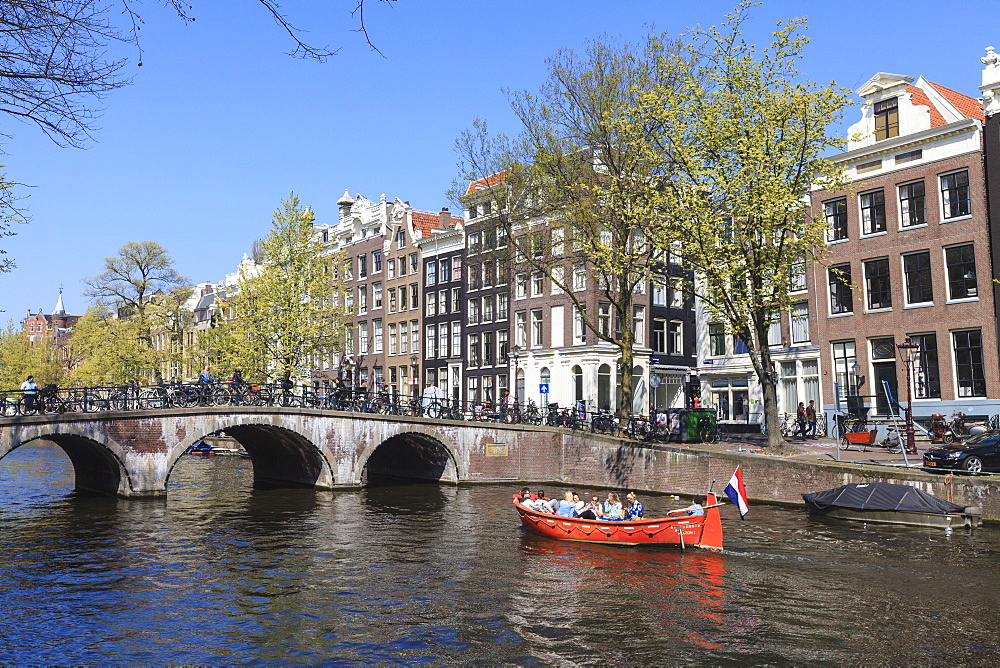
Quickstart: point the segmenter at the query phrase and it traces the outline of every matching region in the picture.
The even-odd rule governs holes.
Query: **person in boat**
[[[623,507],[619,497],[616,492],[609,492],[603,510],[602,519],[609,520],[623,520]]]
[[[582,511],[578,511],[578,517],[583,519],[594,520],[598,519],[601,512],[601,504],[597,495],[593,495],[590,500],[584,504]]]
[[[544,490],[539,489],[536,494],[531,495],[531,501],[524,504],[531,509],[538,512],[553,513],[553,509],[549,502],[549,500],[545,498]]]
[[[627,502],[627,506],[625,510],[625,518],[629,520],[634,519],[640,519],[643,517],[644,509],[643,505],[638,500],[634,492],[629,492],[626,497]]]
[[[705,510],[703,506],[705,500],[704,496],[698,496],[693,497],[691,505],[684,509],[689,516],[696,516],[705,515]]]
[[[565,517],[576,517],[575,509],[574,494],[568,490],[564,495],[563,499],[559,501],[557,506],[555,509],[555,514]]]
[[[529,487],[523,487],[520,492],[518,500],[523,503],[527,501],[531,500],[531,495]]]
[[[579,517],[581,512],[584,510],[586,504],[581,498],[578,493],[573,493],[574,511],[574,516]]]

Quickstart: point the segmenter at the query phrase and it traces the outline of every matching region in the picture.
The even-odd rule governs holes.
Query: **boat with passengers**
[[[721,504],[714,493],[708,492],[706,496],[703,515],[689,515],[687,509],[669,511],[665,517],[650,519],[610,520],[594,520],[562,516],[535,510],[521,503],[517,494],[513,495],[513,504],[520,517],[524,529],[534,534],[554,539],[611,544],[624,546],[655,545],[677,546],[681,548],[692,547],[716,550],[723,550],[723,533],[719,508]]]

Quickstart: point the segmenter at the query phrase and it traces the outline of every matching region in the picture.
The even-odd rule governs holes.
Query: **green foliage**
[[[56,352],[48,341],[44,340],[31,345],[28,336],[11,321],[0,334],[0,390],[18,389],[28,375],[33,375],[39,386],[60,381],[61,369]]]
[[[308,376],[315,360],[334,349],[342,336],[344,317],[343,311],[334,305],[334,295],[340,288],[335,273],[330,269],[340,256],[314,232],[312,211],[301,206],[298,198],[293,192],[274,213],[270,232],[261,244],[263,264],[254,272],[241,274],[238,293],[234,300],[236,319],[219,338],[217,351],[225,368],[242,365],[247,377],[267,378],[272,377],[288,378]]]
[[[70,371],[68,379],[69,384],[80,386],[112,384],[146,384],[159,366],[156,352],[143,341],[138,321],[118,319],[107,307],[92,306],[76,324],[69,345],[71,359],[77,363]]]

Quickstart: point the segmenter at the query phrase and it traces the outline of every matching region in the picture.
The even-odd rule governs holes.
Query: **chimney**
[[[440,222],[440,229],[452,229],[452,217],[448,207],[442,207],[442,208],[439,214]]]

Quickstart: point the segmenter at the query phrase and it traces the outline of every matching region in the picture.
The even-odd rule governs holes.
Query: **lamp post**
[[[520,422],[519,400],[518,393],[518,382],[519,360],[520,348],[518,345],[514,345],[510,350],[509,357],[514,361],[514,374],[513,376],[514,392],[513,420],[516,424]]]
[[[913,342],[910,337],[907,337],[903,343],[897,344],[897,348],[902,356],[905,363],[906,369],[907,401],[908,403],[906,417],[906,454],[917,454],[917,450],[915,444],[915,435],[913,423],[912,408],[911,379],[911,368],[917,352],[919,348],[919,344]]]
[[[412,398],[417,399],[418,382],[417,373],[417,364],[418,356],[414,353],[411,357],[411,376]]]

